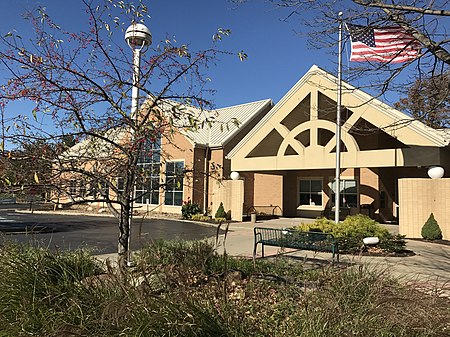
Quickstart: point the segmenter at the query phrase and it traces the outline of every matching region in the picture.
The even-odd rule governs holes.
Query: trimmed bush
[[[431,240],[441,240],[442,238],[442,233],[440,228],[437,222],[434,217],[433,213],[431,213],[428,219],[422,228],[421,233],[421,234],[424,239]]]
[[[335,225],[334,221],[328,219],[324,217],[316,219],[314,223],[302,223],[298,226],[295,227],[295,229],[303,231],[320,231],[326,233],[332,233],[333,229]]]
[[[184,204],[182,206],[182,215],[183,219],[191,219],[193,215],[198,214],[200,214],[202,211],[201,206],[196,203],[192,203],[189,199],[186,203],[185,201]]]
[[[215,218],[226,218],[226,213],[224,209],[223,203],[221,202],[215,214]]]
[[[326,233],[330,233],[334,235],[338,242],[340,251],[344,253],[356,253],[360,252],[363,245],[363,238],[375,236],[380,239],[379,248],[386,252],[393,252],[398,253],[404,251],[406,243],[403,236],[398,235],[394,236],[377,222],[366,215],[358,214],[356,215],[348,216],[345,220],[337,224],[333,221],[325,218],[319,218],[313,223],[304,223],[294,228],[303,231],[320,231]]]
[[[349,216],[337,226],[333,230],[333,234],[337,237],[341,237],[345,236],[354,238],[362,241],[363,238],[376,236],[382,241],[392,236],[387,229],[383,227],[376,221],[365,215],[359,214],[355,215]]]
[[[206,216],[202,214],[195,214],[193,215],[192,215],[191,219],[197,221],[207,222],[211,220],[209,216]]]

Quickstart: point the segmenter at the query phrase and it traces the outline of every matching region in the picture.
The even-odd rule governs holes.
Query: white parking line
[[[1,215],[0,218],[0,223],[3,222],[16,222],[15,220],[2,217]]]

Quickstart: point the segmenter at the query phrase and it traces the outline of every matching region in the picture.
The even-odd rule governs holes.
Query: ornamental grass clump
[[[442,238],[442,232],[439,226],[437,221],[435,219],[433,213],[431,213],[429,217],[423,227],[422,226],[421,234],[424,239],[431,240],[441,240]]]
[[[59,252],[51,252],[48,248],[25,246],[5,241],[0,248],[0,287],[1,291],[0,300],[0,331],[10,331],[9,335],[13,336],[18,332],[30,334],[39,331],[43,332],[52,330],[57,324],[77,324],[79,320],[78,314],[79,308],[77,303],[71,299],[79,296],[79,288],[75,285],[85,278],[100,273],[100,268],[87,251]]]

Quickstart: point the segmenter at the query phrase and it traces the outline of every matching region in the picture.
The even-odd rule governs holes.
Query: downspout
[[[209,144],[208,144],[205,149],[204,168],[204,180],[203,201],[203,210],[205,215],[209,215],[207,210],[208,206],[208,200],[209,174],[209,161],[208,159],[210,151],[209,150]]]
[[[209,119],[209,110],[207,113],[207,117],[206,119],[208,127],[208,135],[207,142],[205,150],[204,167],[204,181],[203,202],[203,210],[205,215],[208,215],[208,200],[209,192],[208,194],[209,184],[209,158],[211,151],[210,153],[211,133],[211,125]]]

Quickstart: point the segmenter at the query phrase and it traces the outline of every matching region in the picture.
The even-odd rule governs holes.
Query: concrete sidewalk
[[[407,281],[427,282],[445,284],[450,291],[450,246],[413,240],[407,240],[407,249],[415,252],[414,256],[389,257],[379,256],[366,256],[340,255],[340,263],[344,265],[359,265],[363,263],[383,270],[385,269],[394,275],[402,278]],[[226,237],[221,234],[219,252],[221,253],[225,250],[230,256],[239,256],[251,258],[253,254],[253,247],[254,243],[253,230],[255,226],[275,228],[286,228],[294,226],[304,222],[315,221],[311,219],[287,218],[280,218],[271,220],[259,221],[255,224],[251,223],[231,223]],[[313,264],[318,261],[326,263],[331,262],[331,253],[317,253],[309,251],[283,250],[288,252],[286,255],[306,261],[310,260]],[[282,251],[276,247],[265,247],[265,256],[275,255]],[[394,225],[384,225],[388,230],[394,234],[398,234],[398,226]],[[258,257],[261,253],[261,249],[258,246]]]
[[[438,286],[439,291],[445,292],[446,296],[450,296],[450,246],[413,240],[407,240],[407,249],[412,251],[416,254],[412,256],[386,257],[382,256],[360,256],[340,254],[340,266],[357,266],[364,264],[382,271],[388,272],[404,281],[421,285],[425,288]],[[253,254],[254,238],[253,230],[254,226],[273,228],[289,228],[304,222],[311,222],[315,219],[285,218],[260,221],[256,223],[247,222],[237,223],[231,223],[225,236],[226,223],[221,226],[221,233],[219,237],[219,253],[225,252],[232,256],[248,258],[252,258]],[[280,253],[306,264],[312,268],[331,264],[331,254],[286,249],[282,250],[276,247],[265,247],[265,254],[267,258],[273,257]],[[117,259],[117,254],[96,256],[101,260],[109,259],[113,261]],[[398,225],[384,225],[394,234],[398,233]],[[258,257],[261,257],[261,248],[258,247]],[[214,242],[216,238],[209,238]]]

